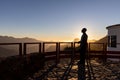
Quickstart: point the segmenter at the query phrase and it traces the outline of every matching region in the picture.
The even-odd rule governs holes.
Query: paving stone
[[[99,61],[95,59],[91,59],[91,63],[95,79],[92,80],[120,80],[120,64],[119,62],[115,62],[108,60],[108,61],[103,63],[102,61]],[[70,59],[68,58],[64,59],[61,59],[59,65],[58,63],[57,67],[52,70],[53,71],[49,73],[44,80],[60,80],[60,79],[62,76],[66,68],[67,68],[70,61]],[[78,66],[77,64],[78,60],[74,60],[76,61],[74,62],[70,72],[68,76],[68,80],[79,80],[77,79],[78,77]],[[51,61],[49,61],[45,63],[45,66],[43,70],[39,71],[33,75],[35,77],[29,77],[28,80],[35,80],[36,77],[38,77],[44,72],[48,69],[49,69],[49,67],[53,65],[53,62]],[[86,80],[89,80],[89,78],[87,66],[86,67],[85,71],[86,73]]]

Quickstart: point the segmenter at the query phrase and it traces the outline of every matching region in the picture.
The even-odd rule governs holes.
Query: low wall
[[[24,56],[15,56],[9,57],[5,59],[0,62],[0,80],[24,80],[25,77],[29,75],[31,75],[38,70],[42,69],[43,65],[44,67],[45,60],[45,56],[43,54],[37,53],[33,53],[35,54],[31,54]]]

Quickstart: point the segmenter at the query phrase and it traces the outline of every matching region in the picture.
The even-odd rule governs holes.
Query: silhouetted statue
[[[87,50],[87,39],[88,37],[86,33],[87,29],[85,28],[84,28],[80,31],[83,33],[81,37],[81,40],[79,41],[80,45],[80,51],[79,49],[80,53],[80,62],[78,63],[85,63],[86,54]]]
[[[86,33],[87,29],[85,28],[84,28],[80,31],[83,33],[81,37],[81,40],[77,43],[80,43],[80,51],[79,49],[80,55],[80,61],[78,63],[78,80],[85,80],[85,61],[87,49],[87,39],[88,37]]]

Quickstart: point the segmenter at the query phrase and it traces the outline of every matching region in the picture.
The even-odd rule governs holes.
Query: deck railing
[[[59,63],[60,57],[73,57],[74,56],[74,52],[75,48],[74,45],[75,47],[76,42],[43,42],[39,43],[40,42],[36,43],[23,43],[24,46],[23,47],[24,50],[22,51],[24,51],[23,54],[24,55],[28,54],[27,53],[27,45],[30,44],[39,44],[39,52],[37,53],[41,53],[45,54],[46,58],[49,59],[56,59],[57,63],[58,61]],[[55,46],[55,51],[48,52],[47,53],[45,49],[46,49],[45,45],[55,45],[54,48]],[[62,44],[66,44],[66,45],[70,44],[69,48],[70,46],[72,50],[68,51],[62,50],[61,52],[61,46]]]
[[[0,45],[18,45],[19,47],[19,54],[18,55],[22,56],[22,43],[0,43]]]
[[[53,57],[57,59],[59,62],[60,57],[72,57],[76,55],[77,52],[78,54],[78,51],[76,51],[76,45],[78,45],[78,43],[76,42],[31,42],[27,43],[0,43],[0,45],[18,45],[19,47],[19,54],[17,54],[21,56],[29,54],[27,51],[27,48],[29,44],[34,45],[32,44],[37,44],[38,46],[38,53],[42,53],[46,55],[44,56],[48,56],[45,58],[51,58],[49,57],[53,58]],[[113,52],[115,53],[116,54],[120,54],[120,50],[118,51],[113,51],[114,52],[111,51],[107,51],[107,44],[105,43],[88,43],[88,51],[92,58],[93,57],[99,57],[97,56],[101,57],[101,55],[107,58],[107,57],[114,58],[120,58],[120,55],[118,56],[119,55],[106,55],[109,54],[113,54]],[[55,45],[55,51],[50,52],[46,52],[45,48],[46,49],[45,45]],[[61,50],[61,46],[62,44],[66,44],[68,45],[69,43],[69,47],[71,48],[69,51]]]
[[[107,51],[107,44],[105,43],[89,43],[89,45],[88,50],[91,57],[106,57]]]
[[[54,58],[55,62],[53,66],[49,66],[51,67],[39,77],[41,78],[37,80],[42,80],[40,79],[45,77],[45,75],[46,75],[51,71],[52,71],[55,66],[56,68],[56,63],[59,63],[60,59],[60,58],[69,57],[71,58],[71,62],[70,63],[66,69],[62,77],[61,76],[61,80],[66,80],[71,69],[74,61],[74,58],[78,57],[78,54],[76,54],[80,51],[76,51],[76,48],[80,48],[77,46],[75,46],[79,43],[75,42],[33,42],[29,43],[0,43],[0,45],[18,45],[19,47],[19,54],[18,58],[14,58],[14,60],[9,59],[7,60],[11,60],[13,64],[11,65],[13,65],[9,70],[13,69],[14,65],[14,63],[19,63],[25,66],[19,66],[19,67],[17,66],[16,70],[14,72],[17,72],[16,75],[18,72],[16,71],[20,71],[24,70],[29,73],[32,73],[32,71],[35,71],[33,70],[41,67],[44,66],[44,62],[47,58],[47,60],[51,59],[53,60]],[[120,55],[119,56],[115,55],[108,56],[107,54],[112,54],[114,53],[111,51],[107,51],[107,44],[105,43],[88,43],[88,53],[90,56],[91,57],[97,57],[101,58],[100,57],[105,59],[108,58],[119,58],[120,60]],[[30,45],[35,45],[33,44],[38,45],[38,50],[37,55],[33,55],[35,54],[29,56],[30,52],[29,54],[27,50],[29,44]],[[78,76],[79,74],[78,80],[80,76],[80,80],[84,75],[83,73],[85,70],[85,65],[82,64],[81,66],[79,63],[78,68]],[[88,75],[90,78],[90,80],[91,80],[91,74],[90,74],[91,72],[94,78],[94,73],[93,75],[92,70],[92,69],[90,65],[90,61],[89,59],[91,58],[88,58],[87,61]],[[44,45],[54,45],[55,47],[55,51],[50,52],[46,52],[46,46]],[[61,50],[61,46],[62,44],[66,44],[68,45],[69,43],[69,46],[67,46],[69,50]],[[37,58],[37,61],[36,59],[35,61],[36,57],[33,56],[37,56],[40,54],[39,58],[38,56]],[[120,53],[120,52],[114,52],[116,54],[120,54]],[[24,74],[23,72],[19,72],[22,74]],[[40,59],[43,57],[44,57],[42,60]],[[4,69],[5,71],[6,69],[6,68]],[[21,76],[19,74],[17,75]],[[42,55],[43,53],[44,55]],[[0,68],[2,69],[4,68]],[[9,72],[8,70],[7,72]],[[10,72],[9,74],[11,74]],[[16,62],[17,61],[19,62]],[[40,64],[41,63],[43,64]],[[8,69],[8,66],[7,67]],[[18,67],[18,70],[17,69]],[[45,55],[45,57],[44,56]]]

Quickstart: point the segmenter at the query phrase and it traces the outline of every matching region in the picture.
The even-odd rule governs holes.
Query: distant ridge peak
[[[102,38],[95,42],[96,43],[107,43],[108,39],[108,37],[106,36]]]
[[[13,43],[26,42],[39,42],[41,41],[33,38],[25,37],[21,38],[17,38],[10,36],[0,36],[0,43]]]

